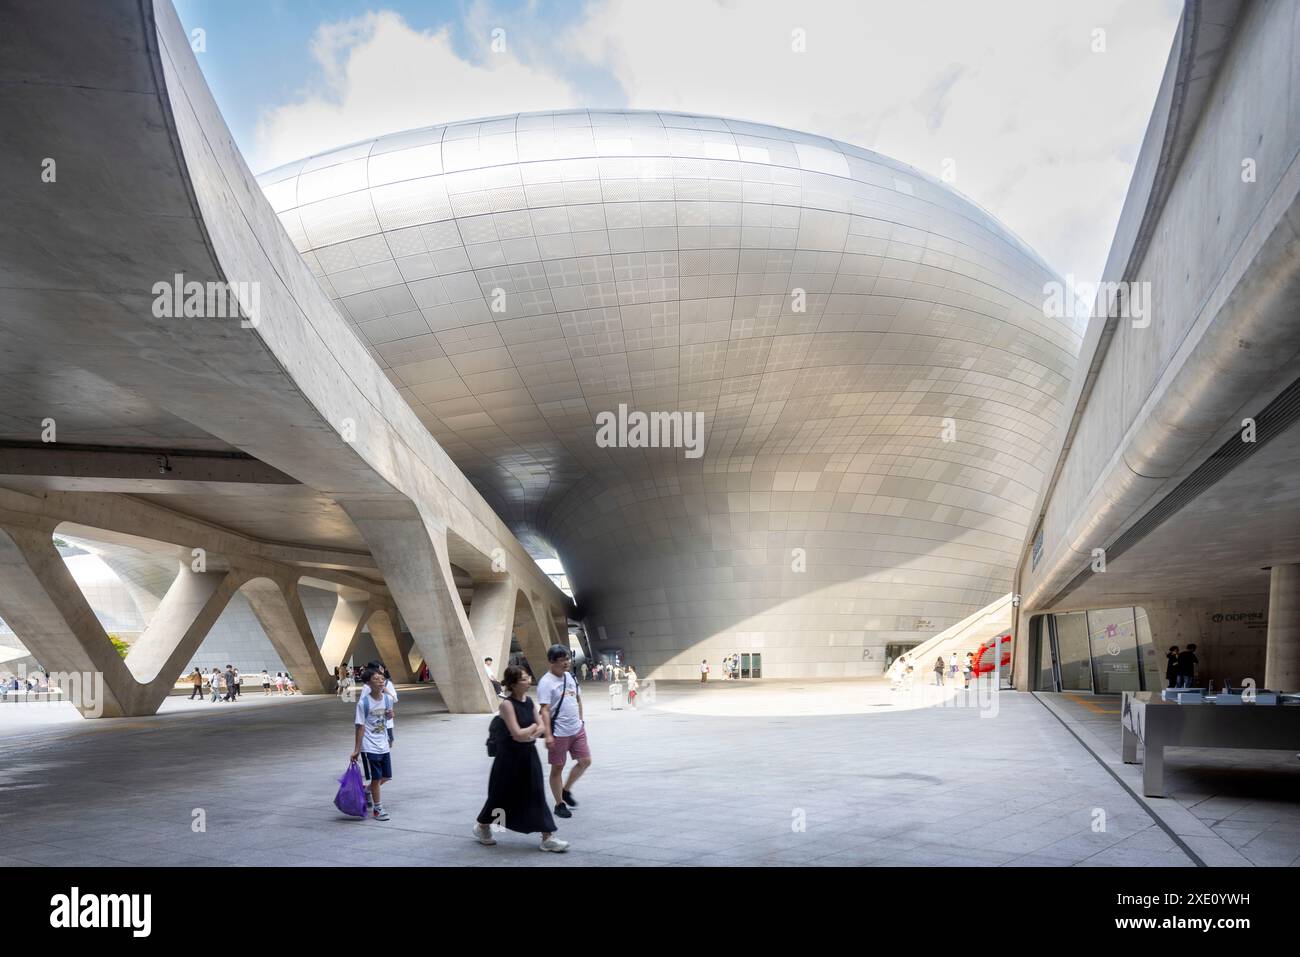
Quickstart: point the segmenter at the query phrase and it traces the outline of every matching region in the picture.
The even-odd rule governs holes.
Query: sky
[[[1100,277],[1180,16],[1179,0],[886,0],[589,0],[585,3],[320,0],[173,0],[232,133],[254,172],[376,135],[464,119],[549,109],[662,109],[738,118],[823,135],[877,151],[941,178],[988,211],[1038,252],[1060,275],[1091,283]]]

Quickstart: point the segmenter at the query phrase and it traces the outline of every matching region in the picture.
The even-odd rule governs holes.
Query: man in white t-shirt
[[[703,659],[700,668],[700,679],[702,684],[707,683],[710,670],[707,659]]]
[[[495,693],[500,697],[504,697],[502,685],[495,675],[494,661],[490,656],[484,659],[485,671]]]
[[[562,644],[553,644],[547,654],[549,668],[537,684],[537,694],[550,765],[549,784],[555,803],[554,813],[557,817],[568,818],[572,816],[569,808],[578,806],[571,792],[574,785],[591,763],[591,753],[587,739],[579,684],[568,672],[570,661],[569,649]],[[563,770],[570,753],[577,762],[571,770],[567,781],[563,781]]]

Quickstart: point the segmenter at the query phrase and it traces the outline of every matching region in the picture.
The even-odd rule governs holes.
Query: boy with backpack
[[[381,786],[392,779],[391,747],[386,723],[393,718],[393,701],[385,691],[386,677],[380,669],[368,668],[362,674],[363,683],[369,687],[357,703],[354,722],[355,726],[354,750],[351,756],[352,762],[361,757],[364,774],[369,783],[368,806],[377,820],[388,821],[389,815],[381,802]]]

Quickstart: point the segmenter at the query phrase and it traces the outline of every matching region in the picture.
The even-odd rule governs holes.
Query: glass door
[[[740,678],[747,678],[751,677],[751,655],[748,653],[741,653]]]
[[[1123,608],[1091,610],[1086,613],[1093,670],[1094,689],[1098,693],[1119,693],[1123,691],[1138,691],[1141,687],[1140,666],[1134,610],[1132,606]]]
[[[1081,612],[1053,615],[1055,649],[1061,690],[1093,692],[1093,673],[1086,613]]]
[[[762,678],[761,653],[754,653],[751,657],[751,676],[754,678]]]

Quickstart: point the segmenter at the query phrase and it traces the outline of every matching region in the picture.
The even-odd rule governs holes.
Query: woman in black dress
[[[520,833],[542,832],[541,851],[565,852],[570,844],[554,837],[556,826],[544,792],[544,778],[534,739],[544,735],[543,725],[536,720],[534,703],[526,694],[532,680],[521,667],[511,666],[506,669],[502,682],[509,696],[500,702],[499,712],[508,732],[496,741],[496,754],[490,775],[488,797],[472,834],[483,845],[495,845],[491,825],[495,823]]]

